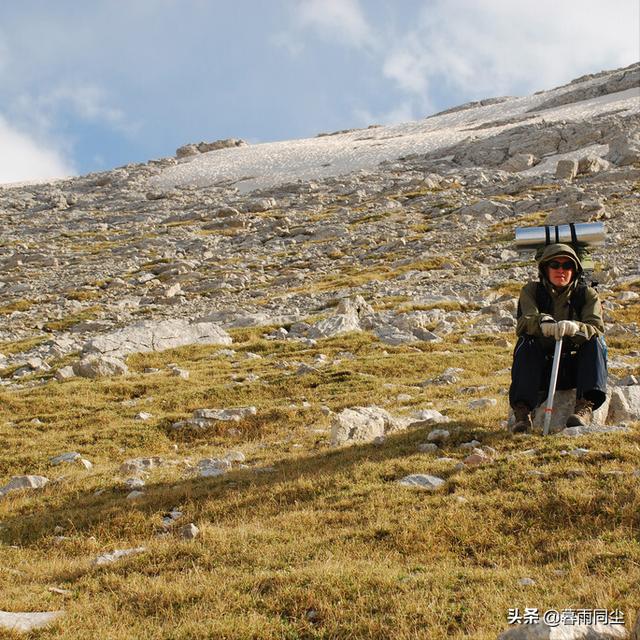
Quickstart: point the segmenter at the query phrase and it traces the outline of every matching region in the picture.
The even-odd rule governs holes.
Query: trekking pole
[[[549,386],[549,391],[545,408],[543,435],[548,436],[553,409],[553,404],[559,369],[562,344],[562,337],[556,340]]]

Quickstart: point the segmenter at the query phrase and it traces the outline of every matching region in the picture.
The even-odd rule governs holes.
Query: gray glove
[[[580,327],[577,322],[567,320],[563,320],[556,323],[556,331],[555,335],[556,341],[564,337],[571,337],[575,335],[579,332]]]
[[[550,337],[555,338],[556,334],[556,330],[557,324],[554,319],[550,316],[543,316],[540,323],[540,328],[542,333],[544,337]]]

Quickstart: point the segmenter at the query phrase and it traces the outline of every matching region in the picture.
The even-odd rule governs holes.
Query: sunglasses
[[[575,264],[571,261],[560,262],[558,261],[552,261],[548,263],[549,267],[555,270],[560,269],[566,270],[570,270],[575,268]]]

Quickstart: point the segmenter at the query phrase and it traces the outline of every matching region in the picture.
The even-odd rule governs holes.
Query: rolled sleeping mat
[[[594,222],[590,223],[575,223],[560,225],[537,227],[529,227],[515,228],[515,241],[517,246],[532,248],[556,243],[571,244],[577,246],[590,246],[604,243],[605,237],[605,228],[603,222]]]

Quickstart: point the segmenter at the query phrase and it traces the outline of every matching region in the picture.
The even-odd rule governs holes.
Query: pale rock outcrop
[[[385,436],[390,433],[404,429],[415,420],[408,418],[400,418],[394,417],[385,410],[374,406],[360,407],[347,408],[339,413],[332,416],[331,429],[331,443],[335,446],[351,443],[366,443]]]
[[[623,422],[634,421],[640,420],[640,385],[636,384],[627,386],[617,386],[612,389],[608,411],[607,421],[612,424]]]
[[[0,487],[0,497],[3,496],[12,491],[27,489],[38,489],[44,487],[49,481],[49,479],[43,476],[31,475],[27,475],[23,476],[14,476],[4,487]]]
[[[66,614],[63,610],[47,612],[31,612],[19,613],[0,611],[0,628],[10,631],[28,633],[34,630],[44,628]]]
[[[113,356],[103,355],[90,355],[83,358],[78,362],[72,365],[72,369],[75,376],[94,379],[111,376],[128,375],[128,368],[126,363],[119,358]]]
[[[561,623],[556,626],[550,626],[541,621],[534,624],[519,624],[500,634],[497,640],[624,640],[628,637],[624,625],[619,625],[599,623],[593,624],[581,624]]]
[[[576,394],[575,389],[571,390],[557,390],[554,396],[553,409],[550,425],[550,431],[555,432],[564,429],[567,419],[573,412],[575,405]],[[598,425],[606,425],[610,398],[608,395],[606,401],[598,410],[594,412],[592,423]],[[533,424],[534,428],[543,429],[544,421],[546,398],[545,402],[536,409],[533,419]]]
[[[445,480],[444,479],[426,474],[413,474],[408,476],[407,476],[398,481],[398,484],[418,489],[433,491],[437,490],[445,484]]]
[[[232,339],[228,333],[215,324],[206,322],[196,323],[190,323],[184,320],[171,319],[160,321],[144,321],[97,337],[87,342],[83,347],[84,353],[101,353],[107,355],[120,356],[136,352],[160,351],[192,344],[212,344],[231,345]]]
[[[555,174],[558,179],[573,180],[576,176],[578,172],[578,161],[571,159],[563,159],[558,161]]]
[[[609,141],[609,152],[604,158],[618,166],[623,166],[633,164],[640,161],[640,131],[635,131],[632,133],[621,133]]]
[[[537,164],[539,160],[533,154],[527,153],[517,153],[508,159],[500,165],[500,169],[506,171],[514,173],[523,171]]]

